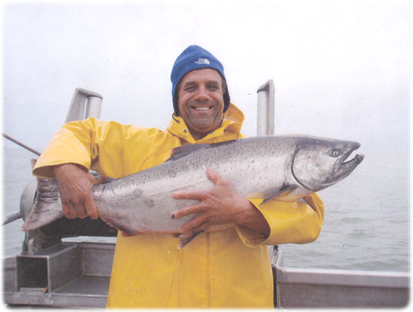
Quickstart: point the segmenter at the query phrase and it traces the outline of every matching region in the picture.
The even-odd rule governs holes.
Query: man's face
[[[224,106],[222,82],[222,78],[216,70],[208,68],[194,70],[186,74],[182,79],[179,90],[179,98],[178,102],[179,108],[179,115],[184,119],[189,131],[195,140],[199,140],[218,128],[221,123]]]

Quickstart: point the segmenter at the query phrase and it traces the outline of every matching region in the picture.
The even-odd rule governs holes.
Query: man
[[[320,233],[324,214],[323,204],[316,194],[306,197],[307,204],[302,202],[291,203],[271,201],[261,204],[263,200],[249,200],[238,196],[230,184],[211,169],[207,169],[207,175],[216,186],[207,192],[177,192],[172,195],[177,200],[186,198],[199,200],[198,204],[175,211],[170,217],[176,219],[192,213],[199,213],[197,217],[183,226],[182,231],[187,234],[204,230],[206,231],[183,249],[177,250],[178,238],[169,234],[151,233],[130,237],[119,234],[115,252],[107,306],[117,308],[150,307],[273,307],[273,281],[267,245],[287,243],[307,243],[315,240]],[[101,175],[119,178],[161,164],[169,158],[171,149],[182,145],[200,143],[214,143],[241,138],[240,129],[245,116],[231,103],[222,65],[212,54],[197,46],[189,46],[175,61],[171,74],[174,115],[165,131],[122,125],[115,122],[103,122],[93,118],[83,121],[69,123],[56,133],[38,161],[33,171],[35,175],[57,178],[65,215],[69,218],[89,216],[94,219],[99,216],[91,194],[92,184],[97,182],[88,172],[89,168],[95,170]],[[211,225],[224,224],[229,225],[222,230],[211,230]]]

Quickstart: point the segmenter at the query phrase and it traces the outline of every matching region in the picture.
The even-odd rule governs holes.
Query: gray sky
[[[170,74],[174,60],[188,45],[197,44],[212,52],[224,65],[232,102],[244,111],[246,118],[242,133],[256,135],[256,89],[270,78],[275,82],[275,128],[276,134],[304,134],[359,141],[362,145],[361,150],[407,150],[409,141],[409,31],[410,5],[401,1],[307,1],[238,1],[174,2],[148,1],[126,5],[117,5],[11,4],[3,7],[3,132],[35,148],[43,149],[50,138],[63,124],[75,88],[80,87],[100,93],[104,97],[101,119],[164,129],[171,118],[172,108]],[[7,148],[16,146],[3,139],[3,143]]]

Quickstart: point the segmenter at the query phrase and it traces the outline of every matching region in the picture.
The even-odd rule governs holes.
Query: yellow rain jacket
[[[320,233],[324,215],[323,202],[314,194],[305,198],[309,205],[301,202],[284,202],[270,201],[260,206],[261,200],[253,200],[253,204],[261,211],[271,228],[270,236],[265,240],[259,233],[249,232],[237,227],[203,233],[181,250],[177,249],[179,239],[170,234],[151,233],[128,238],[118,235],[110,284],[107,306],[113,308],[170,307],[174,308],[215,307],[219,308],[232,307],[248,308],[253,307],[273,307],[273,278],[267,245],[290,243],[306,243],[314,241]],[[186,127],[184,120],[178,117],[171,121],[165,131],[122,125],[115,122],[105,122],[91,118],[84,121],[66,123],[61,130],[56,133],[36,164],[33,173],[38,176],[54,178],[51,166],[67,163],[76,163],[96,171],[101,175],[118,178],[161,164],[169,158],[171,149],[181,145],[199,143],[212,143],[241,138],[240,130],[244,117],[241,111],[231,105],[220,128],[196,143]]]

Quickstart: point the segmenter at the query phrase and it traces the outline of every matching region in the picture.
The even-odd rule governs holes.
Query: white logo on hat
[[[198,58],[197,62],[196,60],[195,63],[196,64],[200,65],[204,64],[208,64],[209,66],[210,62],[208,59],[204,58]]]

